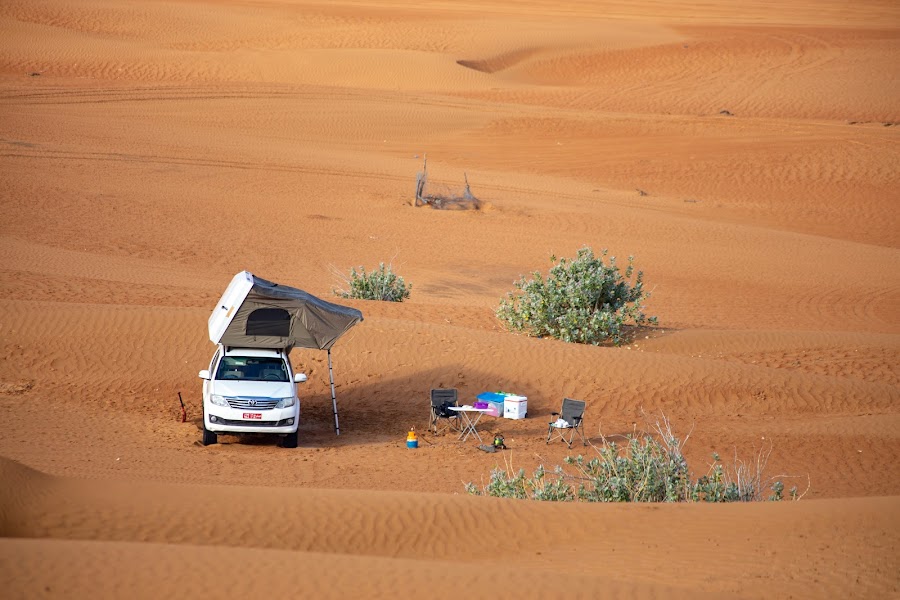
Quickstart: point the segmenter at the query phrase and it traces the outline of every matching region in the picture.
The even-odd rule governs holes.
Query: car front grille
[[[226,399],[231,408],[238,409],[261,411],[274,409],[278,401],[277,399],[265,398],[239,397],[230,397]]]

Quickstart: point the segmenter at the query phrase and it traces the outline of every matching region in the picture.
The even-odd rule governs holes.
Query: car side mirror
[[[209,370],[200,370],[198,374],[199,378],[207,380],[210,379],[210,374]]]
[[[307,381],[307,375],[304,373],[296,373],[294,377],[294,381],[297,383],[302,383]]]

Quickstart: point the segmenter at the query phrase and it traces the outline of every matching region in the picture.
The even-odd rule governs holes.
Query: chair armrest
[[[552,411],[551,416],[558,416],[561,414],[558,412],[553,412]]]

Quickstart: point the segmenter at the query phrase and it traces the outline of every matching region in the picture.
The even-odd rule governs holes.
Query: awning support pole
[[[329,376],[330,380],[332,401],[336,435],[340,435],[338,415],[336,401],[335,386],[333,372],[331,353],[330,347],[327,352],[328,357]]]

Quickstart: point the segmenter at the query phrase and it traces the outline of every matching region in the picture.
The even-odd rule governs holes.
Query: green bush
[[[616,264],[616,258],[611,256],[605,264],[606,250],[596,257],[590,247],[581,248],[574,259],[562,258],[550,270],[546,279],[538,272],[533,272],[533,280],[526,280],[524,276],[514,283],[516,289],[501,301],[495,314],[511,330],[537,337],[550,336],[564,341],[597,345],[607,342],[619,345],[625,337],[628,325],[656,324],[656,317],[645,317],[642,304],[649,295],[643,288],[643,273],[638,271],[634,279],[633,257],[628,257],[628,263],[623,276]],[[556,263],[556,257],[551,256],[551,262]]]
[[[498,468],[492,471],[490,481],[485,487],[483,493],[471,482],[466,484],[466,491],[473,495],[486,495],[494,497],[541,500],[548,501],[571,501],[575,499],[573,490],[564,480],[564,473],[558,465],[552,476],[549,480],[543,466],[539,466],[531,479],[526,478],[524,469],[520,469],[516,475],[512,476],[506,471]]]
[[[411,284],[407,285],[402,277],[395,274],[390,266],[380,262],[378,269],[367,273],[365,267],[351,268],[349,277],[346,282],[350,290],[335,290],[336,295],[346,298],[400,302],[410,297]]]
[[[466,489],[471,495],[555,501],[617,502],[726,502],[763,500],[763,473],[770,451],[761,450],[754,465],[742,462],[736,458],[733,465],[725,466],[716,453],[705,475],[692,481],[686,459],[682,453],[684,443],[672,435],[668,421],[664,418],[656,423],[655,434],[629,435],[622,447],[605,439],[602,445],[596,448],[598,455],[588,460],[581,456],[565,458],[566,464],[574,467],[571,475],[558,465],[550,476],[541,465],[537,468],[532,478],[527,478],[523,469],[512,475],[511,470],[496,469],[492,471],[489,483],[480,490],[472,483],[466,484]],[[783,499],[784,485],[780,480],[771,483],[772,494],[768,500],[778,501]],[[789,492],[791,499],[800,499],[795,486]]]

